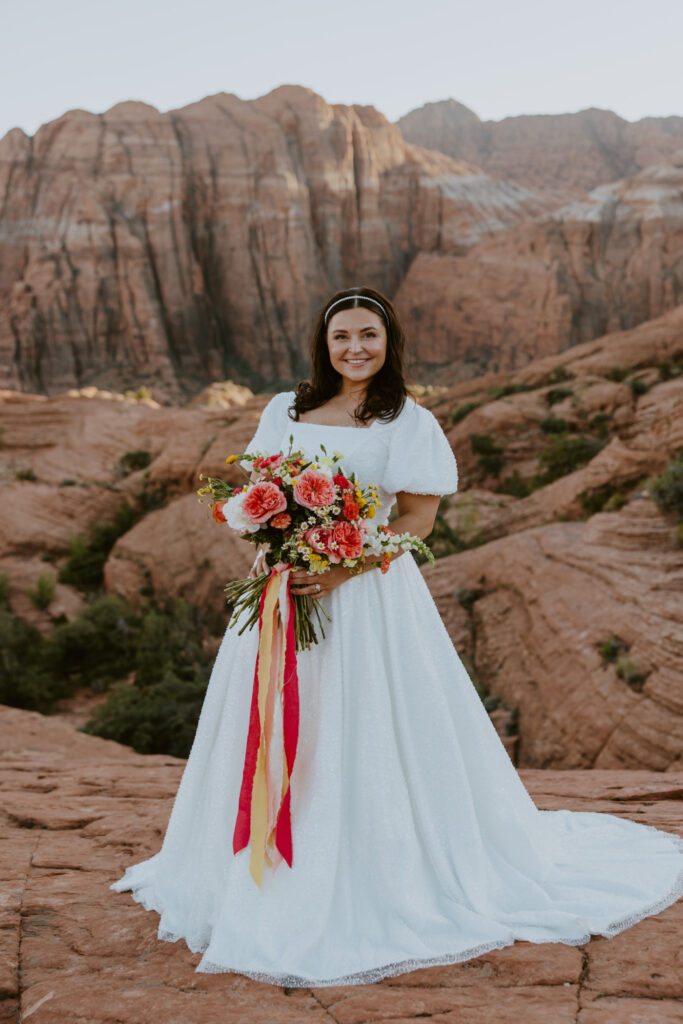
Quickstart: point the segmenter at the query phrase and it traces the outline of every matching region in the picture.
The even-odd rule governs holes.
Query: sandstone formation
[[[374,107],[330,105],[308,88],[284,85],[250,102],[222,92],[166,114],[140,102],[120,103],[100,115],[74,109],[40,128],[33,138],[14,128],[0,142],[0,190],[4,197],[0,239],[0,386],[54,394],[74,385],[121,389],[145,383],[163,400],[188,398],[212,382],[232,375],[255,389],[305,374],[310,327],[321,303],[336,289],[365,281],[392,296],[419,252],[460,252],[477,239],[549,208],[548,199],[512,183],[491,181],[477,166],[414,147]]]
[[[427,1016],[442,1022],[526,1024],[672,1024],[680,1021],[681,977],[677,939],[683,915],[682,901],[609,940],[598,936],[582,947],[521,942],[464,963],[426,968],[369,985],[287,990],[235,974],[195,974],[201,954],[191,953],[182,941],[173,944],[157,940],[158,915],[108,888],[129,865],[159,850],[185,761],[167,756],[140,756],[124,746],[76,732],[68,722],[0,706],[0,866],[3,896],[0,969],[0,1020],[7,1024],[77,1024],[150,1024],[154,1019],[169,1024],[275,1024],[388,1022],[402,1024]],[[675,833],[680,832],[683,773],[525,770],[520,775],[538,807],[549,810],[563,808],[611,813]]]
[[[556,190],[558,196],[571,192],[576,196],[603,184],[635,174],[652,164],[668,161],[678,153],[683,155],[683,117],[647,117],[631,123],[608,110],[590,108],[574,113],[550,115],[522,115],[483,121],[470,109],[454,99],[425,104],[400,118],[397,123],[404,137],[413,144],[440,151],[455,159],[473,162],[494,177],[504,176],[532,189]]]
[[[669,771],[680,763],[683,710],[683,629],[680,612],[683,563],[672,517],[660,512],[646,492],[645,480],[683,447],[682,306],[629,332],[618,332],[532,363],[511,376],[493,375],[447,387],[421,389],[421,401],[439,418],[456,454],[460,473],[460,491],[442,503],[442,516],[457,543],[441,551],[435,569],[422,569],[454,643],[481,690],[504,702],[491,713],[511,755],[520,765],[570,767],[643,767]],[[47,397],[7,391],[0,396],[4,446],[0,456],[6,501],[0,507],[0,573],[7,573],[12,611],[48,632],[59,613],[73,618],[85,597],[73,587],[60,583],[48,608],[36,610],[29,597],[42,572],[53,577],[68,558],[70,537],[110,518],[120,502],[128,502],[137,515],[114,544],[103,567],[105,588],[137,605],[149,598],[184,597],[217,622],[228,620],[223,590],[226,581],[247,574],[254,548],[211,520],[196,497],[200,472],[243,480],[241,470],[224,466],[226,455],[242,450],[253,434],[268,395],[247,395],[226,383],[227,408],[192,405],[178,409],[94,390]],[[551,438],[541,429],[548,415],[564,421],[571,435],[599,438],[596,417],[604,433],[603,447],[586,463],[520,498],[495,489],[514,473],[530,478]],[[504,454],[500,475],[482,471],[469,435],[491,438]],[[632,682],[621,679],[599,649],[614,634],[626,645],[622,655],[633,663]],[[126,458],[144,455],[141,468],[126,468]],[[612,508],[600,509],[610,495],[617,499]]]
[[[533,359],[561,352],[572,346],[658,318],[683,302],[682,254],[683,250],[683,157],[675,163],[650,166],[634,176],[596,188],[587,197],[479,240],[463,254],[424,251],[417,255],[394,297],[413,345],[416,373],[441,382],[445,374],[460,380],[492,370],[496,372],[520,368]]]

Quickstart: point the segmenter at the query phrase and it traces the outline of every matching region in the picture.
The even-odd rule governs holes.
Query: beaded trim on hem
[[[496,949],[501,949],[520,941],[530,941],[536,944],[557,943],[575,946],[586,945],[594,934],[611,938],[647,917],[660,912],[675,903],[683,894],[683,867],[679,872],[674,885],[665,896],[637,912],[609,924],[603,931],[585,934],[578,938],[565,938],[530,940],[513,938],[509,941],[498,941],[477,946],[457,953],[445,954],[432,958],[410,959],[382,965],[361,972],[325,979],[314,979],[296,975],[276,974],[207,962],[195,969],[195,973],[237,973],[253,979],[284,987],[304,987],[311,988],[344,985],[370,984],[379,980],[431,966],[445,965],[469,960]],[[145,899],[142,890],[150,887],[144,883],[136,887],[130,887],[133,899],[147,909],[160,913],[158,908]],[[176,942],[180,939],[188,940],[183,934],[159,929],[157,937],[160,941]],[[679,850],[683,851],[683,838],[669,832],[669,837]],[[192,952],[205,952],[209,945],[208,941],[193,949],[188,945]],[[659,832],[654,826],[642,826]]]

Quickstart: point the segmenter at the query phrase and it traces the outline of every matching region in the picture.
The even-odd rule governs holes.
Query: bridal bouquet
[[[368,553],[383,555],[380,565],[381,573],[388,572],[391,554],[400,548],[420,550],[433,565],[433,553],[421,539],[408,533],[398,535],[386,525],[378,526],[371,521],[380,505],[377,486],[361,487],[354,472],[346,477],[337,466],[344,456],[336,450],[330,458],[324,445],[320,445],[321,456],[307,460],[301,451],[291,451],[293,438],[290,434],[290,451],[286,454],[234,454],[225,459],[229,465],[239,460],[251,461],[258,478],[237,488],[216,477],[207,477],[207,485],[199,489],[200,501],[210,494],[213,519],[226,524],[253,544],[268,544],[266,563],[272,571],[255,577],[232,581],[224,587],[229,601],[233,606],[230,627],[244,614],[245,620],[239,634],[258,621],[262,594],[274,568],[305,568],[312,573],[324,573],[334,564],[343,564],[351,574],[361,573]],[[320,611],[330,620],[319,600],[303,594],[294,594],[296,650],[300,650],[318,642],[313,623],[313,611],[325,637]]]
[[[292,867],[291,778],[298,743],[299,699],[296,652],[317,642],[311,614],[311,603],[323,633],[320,601],[303,594],[291,594],[289,571],[305,566],[313,573],[323,573],[335,564],[343,564],[351,574],[361,572],[368,553],[381,555],[381,572],[389,570],[391,553],[401,548],[421,550],[433,565],[433,554],[420,538],[372,523],[380,503],[376,486],[361,487],[353,472],[348,476],[338,470],[343,455],[335,450],[331,458],[321,443],[321,455],[308,460],[300,450],[292,451],[292,434],[288,454],[232,454],[225,460],[230,465],[238,460],[249,461],[258,476],[238,488],[210,475],[198,493],[201,501],[210,494],[212,517],[254,544],[268,544],[266,560],[270,572],[228,583],[225,589],[234,606],[229,627],[244,613],[245,619],[240,634],[258,620],[259,632],[247,742],[233,843],[235,855],[251,842],[250,874],[260,889],[264,862],[274,870],[283,859]]]

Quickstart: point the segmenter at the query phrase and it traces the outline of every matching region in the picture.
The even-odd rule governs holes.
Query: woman
[[[150,859],[129,867],[111,889],[132,890],[134,899],[160,914],[159,939],[185,939],[190,950],[203,953],[197,972],[234,972],[282,986],[315,986],[366,983],[429,965],[462,961],[519,940],[584,944],[593,933],[610,936],[674,902],[682,892],[683,839],[606,813],[538,810],[521,782],[453,646],[414,558],[401,552],[384,575],[371,565],[356,577],[340,564],[315,579],[303,569],[290,573],[293,591],[318,597],[330,617],[324,640],[298,655],[300,721],[296,760],[291,780],[292,866],[282,861],[258,888],[249,872],[249,849],[233,853],[233,832],[243,768],[258,632],[227,629],[211,675],[190,755],[178,789],[161,850]],[[293,391],[276,394],[266,406],[248,452],[288,450],[290,440],[311,457],[324,447],[344,454],[343,469],[380,488],[379,522],[387,522],[394,502],[399,513],[391,528],[427,537],[432,528],[440,496],[457,490],[457,466],[449,444],[434,415],[406,396],[402,330],[390,301],[366,287],[339,292],[321,309],[311,345],[312,378]],[[261,550],[251,572],[267,568]]]

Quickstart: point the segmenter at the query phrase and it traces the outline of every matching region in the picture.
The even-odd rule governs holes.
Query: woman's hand
[[[269,549],[269,545],[261,545],[257,550],[256,558],[248,574],[248,578],[253,578],[265,572],[269,571],[265,558],[266,553]]]
[[[313,598],[319,598],[331,592],[352,576],[344,565],[333,565],[323,573],[312,573],[304,569],[290,570],[290,587],[292,594],[307,595]]]

